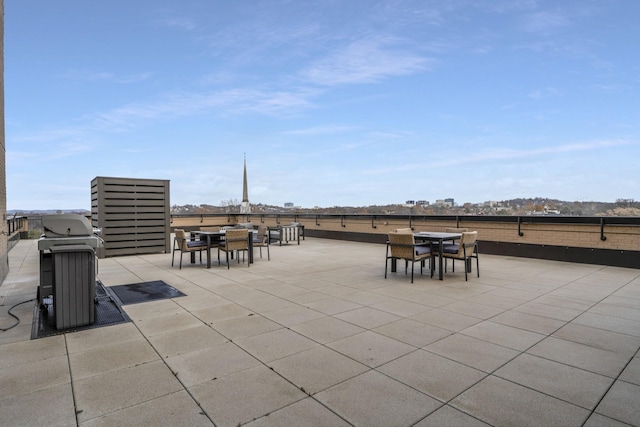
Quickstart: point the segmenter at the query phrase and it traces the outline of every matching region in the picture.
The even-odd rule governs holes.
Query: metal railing
[[[28,226],[26,217],[20,216],[16,216],[7,219],[7,251],[10,251],[17,243],[21,238],[27,234]]]
[[[195,229],[207,225],[231,225],[242,222],[249,222],[271,226],[284,225],[294,222],[303,224],[306,236],[376,243],[385,243],[389,232],[395,229],[408,227],[418,231],[442,231],[449,227],[477,230],[481,253],[486,253],[616,266],[640,268],[640,217],[595,217],[550,215],[514,216],[452,215],[420,215],[402,214],[398,215],[362,214],[306,214],[279,212],[280,213],[171,215],[171,228]]]
[[[7,232],[9,236],[17,232],[22,231],[27,231],[23,230],[26,226],[27,217],[21,216],[16,216],[7,219]]]
[[[480,253],[517,256],[636,268],[640,268],[640,217],[598,217],[543,215],[521,216],[443,215],[379,214],[303,214],[291,212],[275,212],[271,213],[233,214],[228,213],[206,214],[175,214],[170,216],[170,227],[196,230],[204,226],[222,226],[248,222],[269,226],[285,225],[295,222],[304,226],[304,236],[377,243],[386,243],[387,234],[395,229],[408,227],[418,231],[430,230],[441,231],[448,227],[463,227],[479,231]],[[9,230],[21,230],[23,226],[31,237],[41,234],[40,216],[13,218]]]

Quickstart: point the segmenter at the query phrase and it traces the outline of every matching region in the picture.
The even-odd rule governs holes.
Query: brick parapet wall
[[[524,222],[520,225],[521,237],[518,233],[518,223],[513,220],[503,221],[494,218],[490,221],[468,219],[460,217],[459,221],[427,217],[401,218],[380,215],[373,217],[328,216],[306,217],[297,218],[291,215],[281,217],[254,215],[249,216],[251,223],[272,226],[291,223],[294,219],[304,225],[306,231],[312,232],[350,233],[384,235],[398,228],[412,227],[416,231],[443,231],[448,227],[464,227],[477,232],[479,241],[600,249],[628,251],[640,251],[640,219],[637,225],[605,225],[603,231],[606,240],[601,240],[600,224],[562,223],[532,223]],[[247,218],[243,215],[199,216],[177,217],[172,219],[172,228],[196,229],[200,226],[233,224],[237,222],[245,222]]]

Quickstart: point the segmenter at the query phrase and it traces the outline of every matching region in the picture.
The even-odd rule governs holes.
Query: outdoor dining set
[[[202,253],[206,252],[206,268],[212,268],[212,250],[217,251],[218,266],[222,263],[221,253],[225,253],[225,260],[228,270],[231,264],[230,260],[235,258],[239,264],[241,255],[244,264],[246,255],[247,267],[254,263],[254,248],[260,248],[260,255],[262,259],[262,248],[266,249],[268,261],[270,258],[270,244],[274,241],[278,241],[280,245],[295,241],[299,246],[301,235],[304,239],[303,227],[296,223],[271,227],[262,224],[255,226],[251,223],[244,223],[231,226],[203,226],[196,230],[187,231],[179,228],[174,230],[175,234],[172,253],[172,267],[174,263],[175,253],[180,252],[179,268],[181,269],[183,254],[188,253],[192,264],[196,261],[195,253],[198,253],[202,265]],[[470,231],[466,228],[446,228],[444,232],[438,231],[415,231],[411,228],[400,228],[388,233],[388,239],[386,245],[385,272],[386,279],[390,260],[391,272],[397,272],[397,261],[405,260],[405,274],[408,274],[408,268],[411,263],[411,283],[414,283],[414,264],[419,261],[421,275],[425,266],[428,265],[431,278],[435,274],[437,257],[438,277],[442,281],[447,268],[447,260],[452,259],[452,271],[455,271],[455,260],[464,262],[465,282],[472,269],[472,259],[476,259],[476,273],[479,278],[479,268],[477,231]]]
[[[188,232],[179,228],[174,230],[175,235],[172,252],[172,267],[174,263],[175,253],[180,251],[180,260],[179,267],[182,268],[182,257],[184,253],[190,254],[191,263],[195,263],[195,256],[198,252],[202,264],[202,252],[206,252],[207,268],[211,268],[212,250],[216,250],[218,255],[218,264],[221,265],[221,252],[225,253],[227,268],[230,269],[230,259],[236,258],[239,264],[242,253],[244,263],[246,253],[247,267],[254,263],[254,248],[260,248],[260,258],[264,247],[267,253],[267,259],[270,260],[269,245],[276,240],[280,245],[296,241],[300,245],[300,237],[304,237],[303,226],[297,223],[272,227],[261,225],[255,226],[251,223],[243,223],[232,226],[204,226]]]
[[[391,260],[391,272],[397,272],[397,260],[405,260],[405,275],[408,271],[408,264],[411,263],[411,284],[414,280],[414,264],[419,261],[421,275],[426,262],[428,262],[431,277],[433,277],[435,269],[435,258],[438,257],[438,269],[439,279],[443,281],[443,272],[447,270],[446,263],[447,259],[452,259],[452,270],[455,271],[455,260],[464,261],[465,281],[469,279],[467,274],[471,271],[472,259],[476,258],[476,270],[479,278],[479,267],[477,231],[470,231],[466,228],[448,228],[443,232],[435,232],[427,231],[415,232],[410,228],[402,228],[389,233],[387,243],[385,265],[385,279],[387,275],[388,265]],[[443,259],[445,263],[443,270]]]

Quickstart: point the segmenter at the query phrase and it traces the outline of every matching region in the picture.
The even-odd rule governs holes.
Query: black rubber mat
[[[112,286],[107,289],[113,291],[123,305],[135,304],[140,303],[163,299],[175,298],[176,297],[185,296],[185,294],[162,281],[149,281],[151,282],[146,282],[124,285]]]
[[[96,281],[96,286],[94,324],[82,326],[78,326],[60,330],[56,329],[55,324],[53,305],[51,300],[45,299],[45,303],[42,308],[36,302],[34,310],[31,339],[35,339],[55,335],[102,327],[132,321],[122,309],[119,301],[100,281]]]

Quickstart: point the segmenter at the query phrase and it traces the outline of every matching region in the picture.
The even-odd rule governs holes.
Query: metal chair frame
[[[392,262],[399,259],[405,260],[405,274],[407,273],[409,261],[412,265],[411,274],[411,283],[414,283],[414,263],[420,261],[420,271],[422,276],[424,261],[428,258],[431,275],[433,278],[434,266],[432,261],[433,255],[432,246],[431,242],[416,244],[412,233],[394,232],[390,232],[387,243],[385,265],[385,279],[387,278],[388,262],[391,258]]]
[[[171,265],[174,266],[174,259],[176,251],[180,251],[180,259],[179,270],[182,266],[182,257],[185,252],[190,253],[198,251],[200,255],[200,262],[202,265],[202,251],[207,249],[206,242],[199,240],[187,240],[185,229],[175,229],[174,231],[175,235],[173,244],[172,257],[172,261]]]

